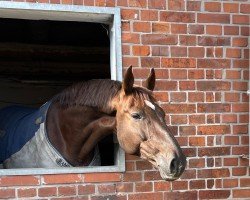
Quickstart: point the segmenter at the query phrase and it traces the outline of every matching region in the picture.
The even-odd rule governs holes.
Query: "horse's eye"
[[[138,119],[142,119],[142,115],[141,115],[138,113],[132,113],[131,116],[135,119],[140,120]]]

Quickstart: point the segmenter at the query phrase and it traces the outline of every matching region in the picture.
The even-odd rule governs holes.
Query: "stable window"
[[[39,107],[53,96],[74,82],[91,79],[108,78],[115,80],[122,80],[121,52],[120,10],[117,8],[108,8],[60,5],[7,2],[0,2],[0,24],[1,28],[0,39],[0,108],[10,104],[21,104],[35,107]],[[125,170],[125,156],[115,137],[111,136],[106,138],[99,143],[99,149],[101,156],[102,166],[93,167],[58,168],[54,169],[44,168],[22,169],[0,169],[0,175],[39,174],[72,173],[97,172],[117,172]]]

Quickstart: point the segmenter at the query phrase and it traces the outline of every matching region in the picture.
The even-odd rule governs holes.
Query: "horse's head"
[[[131,154],[138,155],[142,158],[147,160],[155,166],[159,171],[163,179],[168,180],[174,180],[180,177],[185,168],[186,163],[186,159],[182,152],[180,147],[170,130],[166,125],[165,120],[165,114],[163,110],[156,102],[152,96],[152,90],[154,89],[155,81],[155,73],[153,68],[146,82],[146,88],[133,86],[134,82],[134,79],[131,66],[127,71],[124,78],[121,91],[118,96],[115,106],[117,111],[116,117],[117,123],[117,135],[119,143],[126,153]]]

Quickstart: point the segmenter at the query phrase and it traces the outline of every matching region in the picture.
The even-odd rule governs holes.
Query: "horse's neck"
[[[98,128],[100,125],[100,120],[106,115],[90,107],[85,106],[81,106],[70,107],[66,109],[62,109],[61,106],[56,103],[53,103],[48,113],[47,120],[47,127],[49,139],[52,144],[62,155],[67,160],[73,165],[78,165],[82,164],[87,165],[91,161],[92,157],[91,152],[93,151],[94,147],[98,141],[106,135],[112,133],[113,126],[112,128],[108,127],[104,128]]]

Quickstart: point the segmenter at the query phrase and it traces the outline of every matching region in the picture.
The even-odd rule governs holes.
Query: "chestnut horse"
[[[98,164],[97,143],[106,136],[113,133],[117,134],[118,141],[120,145],[126,153],[139,156],[144,159],[149,161],[154,167],[158,169],[162,178],[166,180],[174,180],[180,177],[185,168],[186,160],[182,152],[180,147],[165,122],[165,114],[161,107],[157,104],[152,94],[155,84],[155,73],[153,69],[146,81],[146,87],[142,87],[134,86],[134,79],[132,71],[132,67],[130,67],[125,74],[123,82],[108,80],[92,80],[85,82],[75,84],[65,90],[57,95],[49,102],[40,108],[33,121],[39,127],[35,128],[36,138],[31,139],[36,144],[31,147],[26,147],[27,143],[22,147],[25,154],[17,154],[9,158],[5,158],[2,162],[6,168],[31,167],[85,166]],[[23,120],[27,115],[31,120],[30,114],[35,112],[27,112]],[[46,149],[54,149],[54,153]],[[5,113],[3,117],[8,118]],[[0,123],[0,130],[3,129]],[[46,134],[41,134],[42,130]],[[42,139],[42,142],[36,142]],[[37,155],[35,151],[39,152]]]

